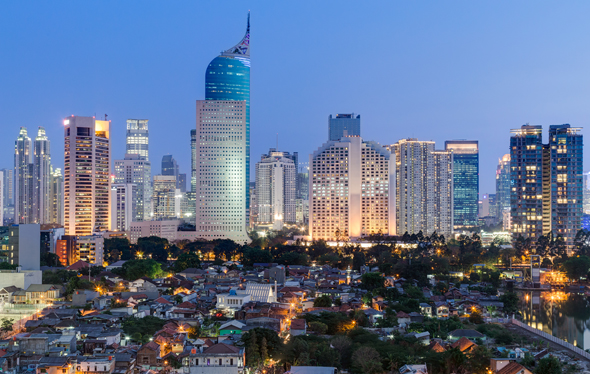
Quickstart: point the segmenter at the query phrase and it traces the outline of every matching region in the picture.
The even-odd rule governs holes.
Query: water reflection
[[[529,325],[573,344],[583,349],[590,348],[590,298],[582,294],[558,292],[524,291],[519,293],[520,299],[520,309],[524,322]]]

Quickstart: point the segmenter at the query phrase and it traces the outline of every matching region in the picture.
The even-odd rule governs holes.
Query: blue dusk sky
[[[124,156],[126,118],[149,118],[150,152],[154,174],[159,173],[162,155],[171,154],[179,161],[181,172],[190,173],[190,129],[195,128],[195,100],[204,99],[204,78],[207,64],[223,50],[234,45],[244,36],[247,12],[251,9],[251,149],[252,169],[262,153],[275,146],[278,132],[280,150],[299,151],[301,161],[328,139],[327,120],[329,113],[360,113],[363,138],[387,145],[408,137],[435,141],[441,150],[445,140],[467,139],[480,141],[480,193],[494,192],[497,159],[508,152],[510,130],[526,123],[543,125],[546,141],[548,125],[565,123],[586,128],[590,112],[590,2],[584,1],[319,1],[7,1],[0,3],[0,125],[3,130],[0,140],[0,168],[13,166],[14,142],[21,126],[27,126],[33,139],[39,126],[45,126],[51,141],[53,165],[63,168],[63,140],[62,119],[70,114],[103,117],[105,112],[112,121],[113,160]]]

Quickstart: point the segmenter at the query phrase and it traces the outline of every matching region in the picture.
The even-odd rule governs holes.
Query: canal
[[[530,326],[538,329],[584,349],[590,349],[590,298],[581,293],[574,293],[539,291],[517,291],[520,297],[520,310],[523,318],[523,322]]]

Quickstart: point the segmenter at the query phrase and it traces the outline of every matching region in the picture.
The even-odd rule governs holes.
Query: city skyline
[[[586,79],[580,72],[590,56],[571,41],[573,26],[550,31],[542,29],[533,34],[526,30],[529,21],[519,22],[528,6],[503,4],[463,8],[460,15],[453,15],[453,7],[432,4],[430,11],[422,15],[418,6],[392,4],[384,8],[400,22],[385,22],[380,13],[359,7],[336,7],[327,24],[322,25],[316,17],[328,11],[329,3],[318,8],[285,6],[276,15],[277,6],[250,2],[255,33],[261,37],[254,44],[253,57],[257,62],[252,83],[252,143],[251,156],[256,159],[275,143],[279,132],[279,148],[307,155],[314,151],[307,138],[325,139],[326,116],[337,113],[361,113],[363,118],[363,137],[387,144],[411,137],[440,143],[450,139],[474,139],[480,142],[480,194],[494,192],[496,160],[508,152],[507,138],[511,129],[527,123],[547,126],[568,123],[576,127],[585,127],[587,90],[580,90]],[[4,128],[15,138],[21,125],[31,129],[43,125],[56,150],[60,148],[61,118],[71,115],[94,115],[101,120],[106,112],[113,124],[113,157],[120,160],[124,157],[126,119],[148,118],[154,141],[150,149],[154,160],[171,153],[178,160],[182,174],[190,171],[190,132],[194,124],[194,100],[203,99],[204,67],[226,45],[235,44],[235,36],[243,32],[243,20],[249,8],[245,6],[229,7],[223,15],[204,17],[221,8],[209,4],[201,6],[177,5],[166,10],[168,17],[177,17],[149,50],[143,39],[153,39],[155,30],[146,30],[148,35],[139,35],[131,29],[136,21],[124,24],[123,20],[134,7],[107,3],[85,21],[91,26],[82,28],[79,36],[69,36],[51,51],[32,38],[48,27],[47,20],[41,18],[46,10],[53,16],[65,11],[63,4],[50,10],[42,4],[30,14],[36,22],[31,22],[27,32],[13,22],[24,16],[18,6],[9,7],[13,16],[2,25],[8,35],[21,32],[23,53],[1,63],[6,70],[15,72],[14,77],[5,77],[0,93],[6,104],[1,110]],[[35,56],[41,53],[55,57],[69,49],[78,50],[78,38],[87,37],[93,50],[110,50],[116,64],[107,59],[106,66],[97,66],[93,60],[79,67],[62,60],[58,66],[43,59],[44,69],[36,68]],[[393,43],[393,48],[381,49],[393,68],[391,76],[376,75],[371,71],[385,68],[378,60],[375,69],[364,69],[367,55],[386,43]],[[551,13],[558,19],[576,17],[586,5],[577,4],[555,9],[547,5],[535,7],[532,19]],[[170,54],[181,58],[181,62],[159,57],[140,66],[120,60],[130,52],[152,54],[152,50],[162,55]],[[365,31],[356,26],[348,30],[334,19],[353,14],[364,20],[371,16],[377,21]],[[289,39],[299,51],[296,59],[279,59],[275,52],[278,40]],[[277,96],[272,87],[280,64],[291,73],[281,78],[293,90]],[[113,26],[124,43],[116,42],[112,30],[99,37],[92,33],[108,13],[107,24]],[[351,47],[355,55],[334,64],[330,51]],[[476,43],[462,31],[470,27],[479,36],[487,26],[497,33],[494,39],[486,34]],[[374,92],[365,88],[378,77],[393,88],[384,96],[380,88]],[[232,19],[214,38],[200,38],[213,24]],[[504,7],[514,10],[513,16],[502,12],[503,25],[512,29],[510,38],[493,20]],[[304,116],[288,116],[292,100],[300,100]],[[83,87],[75,83],[76,95],[69,94],[69,86],[60,83],[80,80],[97,83]],[[293,19],[304,18],[310,26],[300,37]],[[140,15],[151,21],[162,8],[140,9]],[[435,22],[422,32],[410,23],[421,18],[419,25],[429,21]],[[28,57],[32,77],[23,77],[22,62]],[[52,164],[63,168],[63,154],[52,155]],[[0,157],[8,161],[9,143],[0,149]],[[434,10],[445,11],[446,20],[433,19]],[[568,64],[548,57],[568,54]],[[84,12],[86,7],[67,9],[74,14]],[[60,26],[48,34],[66,32],[67,28]],[[16,51],[11,38],[6,52]],[[35,76],[38,80],[31,91],[29,83]],[[439,28],[444,29],[441,35],[429,33]],[[46,78],[40,79],[35,71],[43,71]],[[351,76],[345,85],[340,77]],[[543,40],[543,52],[537,48]],[[0,168],[12,166],[6,161]],[[250,180],[254,176],[252,162]],[[166,47],[168,39],[175,41]]]

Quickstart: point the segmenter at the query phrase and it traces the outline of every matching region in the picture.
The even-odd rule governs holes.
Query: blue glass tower
[[[477,226],[478,222],[479,180],[479,164],[478,141],[458,140],[445,142],[445,149],[453,151],[454,212],[454,227],[457,229]]]
[[[231,48],[223,52],[217,57],[213,59],[207,67],[205,81],[205,100],[246,101],[246,179],[244,184],[246,191],[246,204],[247,218],[248,220],[250,203],[249,192],[250,170],[250,16],[248,13],[247,29],[246,34],[240,42]]]

